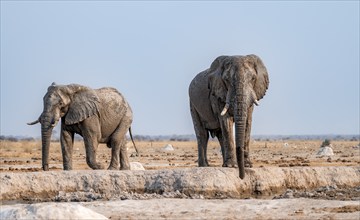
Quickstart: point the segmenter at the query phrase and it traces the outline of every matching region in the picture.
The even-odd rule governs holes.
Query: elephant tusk
[[[254,104],[257,106],[259,106],[259,101],[258,100],[254,100]]]
[[[27,123],[29,125],[33,125],[39,123],[39,119],[33,122]]]
[[[227,102],[221,113],[221,116],[224,116],[226,114],[229,107],[229,105]]]

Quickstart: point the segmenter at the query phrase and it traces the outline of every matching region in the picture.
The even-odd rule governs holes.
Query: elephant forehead
[[[59,101],[61,101],[61,99],[60,95],[55,92],[50,92],[46,93],[43,99],[44,101],[44,103],[48,104],[55,103]]]
[[[245,56],[237,55],[235,56],[231,56],[230,60],[234,63],[240,63],[244,62],[244,61],[246,57]]]

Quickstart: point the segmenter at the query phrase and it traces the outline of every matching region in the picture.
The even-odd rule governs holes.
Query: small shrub
[[[325,147],[330,145],[331,143],[329,139],[326,139],[322,142],[321,147]]]

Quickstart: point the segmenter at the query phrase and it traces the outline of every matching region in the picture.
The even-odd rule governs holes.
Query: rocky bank
[[[291,168],[283,167],[255,168],[246,170],[246,177],[242,181],[238,176],[237,169],[213,167],[209,168],[200,168],[146,171],[147,170],[125,171],[107,171],[103,170],[91,171],[61,171],[18,173],[0,173],[0,201],[22,200],[35,202],[46,201],[82,201],[105,200],[124,198],[129,195],[143,195],[163,196],[178,198],[196,198],[219,199],[225,198],[244,199],[244,198],[273,196],[284,192],[289,189],[294,190],[309,190],[325,186],[334,186],[338,188],[351,188],[360,186],[360,167],[295,167]]]

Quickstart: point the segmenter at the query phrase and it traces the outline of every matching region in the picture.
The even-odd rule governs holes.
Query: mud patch
[[[360,205],[345,205],[347,206],[335,207],[329,207],[318,209],[314,209],[314,211],[324,212],[324,211],[328,212],[337,213],[347,213],[360,212]]]
[[[317,188],[313,190],[304,190],[288,189],[283,193],[280,195],[274,196],[273,199],[279,199],[300,198],[323,199],[329,200],[356,201],[360,201],[360,186],[356,187],[344,188],[339,188],[335,185],[333,186],[325,186]]]

